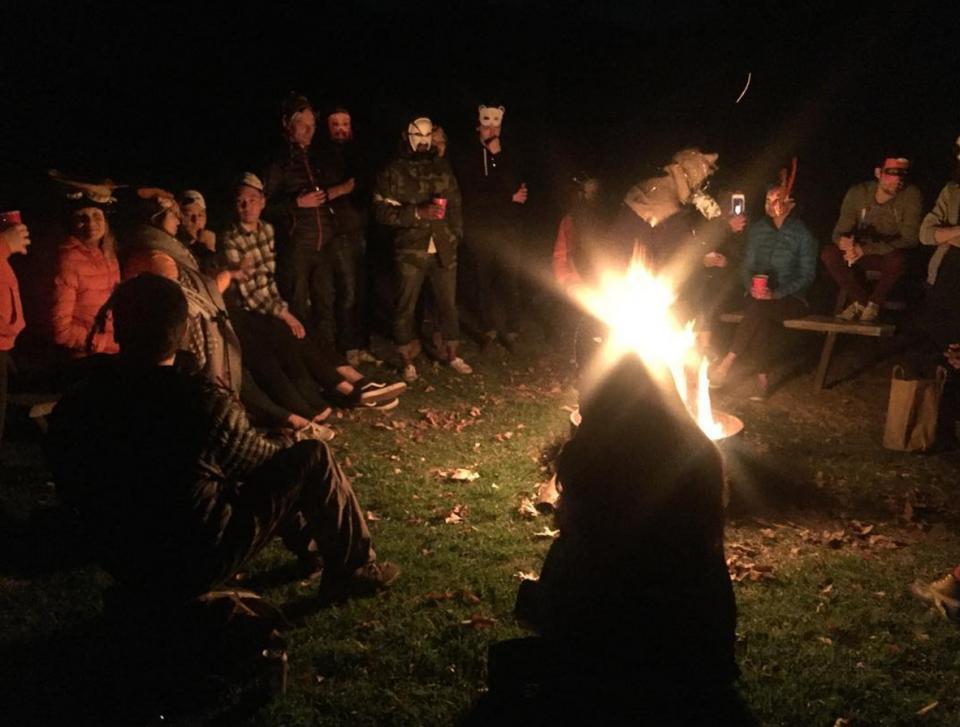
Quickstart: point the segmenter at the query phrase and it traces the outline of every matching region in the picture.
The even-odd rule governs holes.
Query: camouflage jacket
[[[460,190],[452,169],[447,161],[436,156],[434,151],[417,154],[406,148],[378,175],[374,189],[373,202],[374,215],[377,222],[393,230],[396,250],[417,250],[427,252],[432,236],[443,267],[456,262],[456,247],[462,235],[462,211]],[[415,207],[428,202],[435,197],[443,197],[448,201],[444,220],[419,220],[415,214]]]

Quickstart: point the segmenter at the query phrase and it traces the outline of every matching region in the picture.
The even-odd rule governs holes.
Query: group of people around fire
[[[245,171],[235,180],[233,221],[216,235],[206,228],[207,201],[199,190],[132,189],[52,175],[62,189],[65,236],[59,250],[48,322],[52,339],[66,355],[57,380],[66,390],[51,418],[47,449],[60,496],[97,535],[103,564],[123,586],[148,591],[162,584],[165,599],[192,599],[227,580],[277,534],[297,558],[304,575],[322,574],[321,588],[332,594],[371,592],[394,583],[400,568],[377,558],[360,504],[328,444],[334,433],[323,424],[335,406],[382,411],[395,408],[408,385],[418,379],[423,317],[432,319],[431,350],[458,376],[473,373],[463,355],[457,293],[459,245],[469,245],[475,265],[482,349],[497,343],[511,351],[518,340],[524,268],[520,221],[530,194],[518,161],[500,138],[505,108],[480,105],[476,145],[448,158],[446,133],[425,115],[409,120],[394,159],[373,178],[366,176],[347,107],[333,106],[321,116],[303,96],[291,95],[281,109],[285,148],[261,175]],[[712,664],[691,687],[724,700],[737,671],[733,656],[735,606],[723,560],[722,472],[715,449],[686,417],[677,397],[659,392],[638,363],[627,360],[582,401],[583,425],[560,459],[562,534],[550,551],[541,581],[524,605],[525,617],[550,646],[536,653],[568,673],[585,667],[599,699],[613,642],[617,673],[655,677],[669,651],[674,673],[690,675],[690,664]],[[950,181],[925,217],[919,190],[908,183],[909,159],[894,154],[877,161],[873,180],[852,186],[843,200],[831,243],[821,246],[793,210],[796,164],[766,189],[763,216],[748,223],[742,195],[714,199],[705,192],[719,157],[684,148],[656,176],[634,184],[611,219],[599,202],[600,180],[586,174],[575,178],[575,199],[559,224],[552,258],[557,286],[572,293],[637,260],[676,283],[679,318],[696,320],[702,348],[711,350],[717,318],[730,302],[744,312],[727,351],[717,351],[710,383],[722,387],[735,363],[753,362],[758,399],[768,394],[772,338],[783,319],[805,316],[819,260],[848,297],[837,318],[873,324],[917,243],[932,246],[924,327],[934,347],[953,368],[960,368],[960,279],[960,185]],[[366,262],[368,215],[392,240],[395,301],[389,316],[399,361],[399,381],[365,376],[378,361],[371,350]],[[25,321],[10,256],[27,252],[29,228],[14,215],[0,227],[0,425],[5,404],[9,358]],[[635,637],[624,637],[617,611],[642,603],[649,608]],[[658,451],[689,451],[688,467],[663,467]],[[685,558],[683,568],[664,569],[663,551]],[[623,572],[653,579],[624,587]],[[863,281],[866,270],[880,274],[872,289]],[[681,648],[661,640],[686,632]],[[681,515],[689,519],[671,529],[663,524]],[[651,487],[648,498],[635,496],[640,484]],[[119,207],[126,224],[110,221]]]

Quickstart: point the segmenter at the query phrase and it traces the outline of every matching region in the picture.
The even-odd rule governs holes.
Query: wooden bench
[[[44,434],[47,430],[47,423],[46,418],[53,410],[60,397],[59,393],[31,392],[9,393],[8,400],[9,404],[27,408],[29,417]]]
[[[803,318],[783,320],[783,326],[788,329],[826,334],[814,380],[815,391],[820,392],[824,387],[831,358],[838,335],[843,334],[873,337],[891,337],[895,331],[895,325],[881,322],[863,323],[858,321],[848,322],[829,315],[811,315]],[[720,314],[720,321],[728,323],[740,323],[744,317],[742,311]]]

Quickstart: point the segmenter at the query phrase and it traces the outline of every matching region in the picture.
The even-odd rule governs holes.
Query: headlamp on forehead
[[[411,147],[413,151],[417,151],[419,146],[425,144],[427,149],[431,148],[432,141],[433,125],[431,120],[426,117],[421,117],[416,119],[408,125],[407,135]]]

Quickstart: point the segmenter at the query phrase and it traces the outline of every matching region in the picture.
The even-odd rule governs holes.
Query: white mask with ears
[[[502,124],[502,119],[506,109],[502,106],[491,107],[481,104],[478,108],[479,122],[480,126],[485,126],[500,127]]]
[[[433,126],[432,121],[426,117],[420,117],[409,123],[407,134],[411,148],[414,152],[418,151],[419,146],[425,144],[425,150],[431,149]]]

